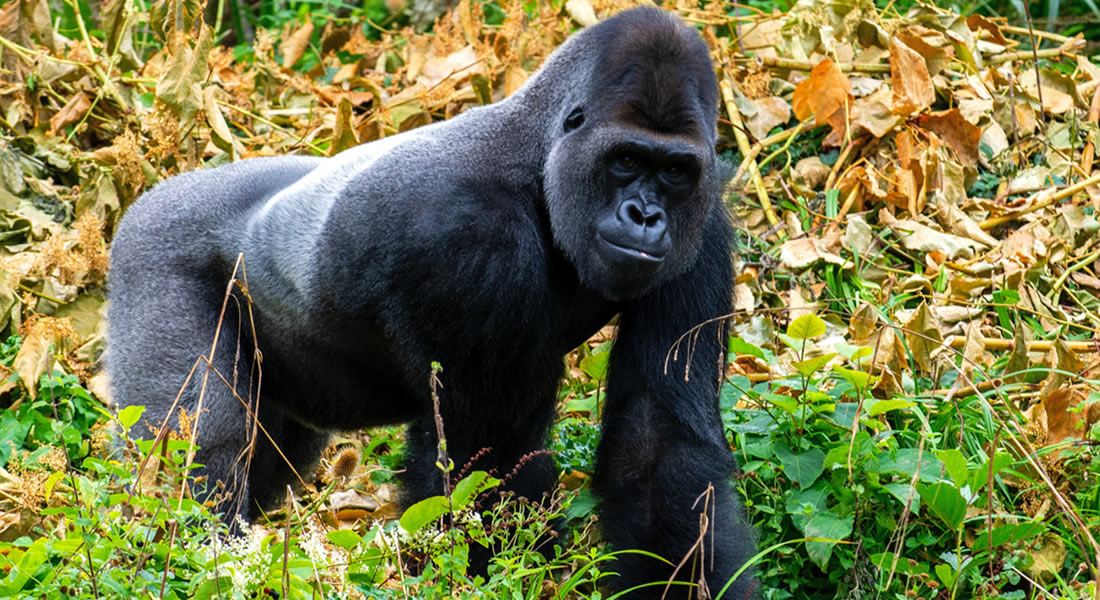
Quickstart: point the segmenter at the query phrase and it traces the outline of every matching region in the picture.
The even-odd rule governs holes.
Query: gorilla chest
[[[283,331],[284,320],[260,318],[259,346],[264,355],[265,396],[300,421],[320,429],[345,429],[407,421],[430,411],[428,376],[433,361],[443,365],[449,394],[511,396],[517,403],[540,402],[561,376],[561,356],[585,340],[613,316],[618,308],[556,269],[511,271],[481,266],[463,277],[458,270],[443,268],[400,279],[402,286],[392,286],[373,300],[354,307],[319,303],[305,318],[312,322],[309,328],[294,324],[295,336]],[[324,396],[325,402],[303,401]]]

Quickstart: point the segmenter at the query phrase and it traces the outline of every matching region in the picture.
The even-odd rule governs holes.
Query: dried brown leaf
[[[308,47],[314,31],[315,27],[311,21],[309,21],[290,35],[286,37],[280,46],[280,50],[283,57],[283,66],[287,68],[293,67],[301,57]]]
[[[902,123],[902,116],[891,111],[888,105],[893,94],[887,87],[883,87],[874,93],[868,96],[856,99],[853,104],[851,111],[851,117],[852,123],[864,129],[877,138],[882,138],[892,131]]]
[[[960,372],[967,376],[971,375],[975,369],[980,369],[985,366],[985,362],[983,358],[985,351],[985,338],[981,331],[981,325],[980,321],[970,321],[966,327],[965,341],[962,351],[963,359],[960,366]]]
[[[953,149],[956,155],[963,165],[967,167],[974,167],[977,163],[979,152],[979,144],[981,137],[981,129],[972,124],[964,118],[957,108],[921,115],[917,121],[919,126],[934,133],[949,146]]]
[[[747,120],[746,125],[753,137],[758,140],[766,137],[772,129],[787,122],[791,115],[791,106],[781,98],[772,96],[751,100],[757,111]]]
[[[74,95],[65,105],[61,110],[50,118],[50,134],[55,135],[64,128],[83,119],[91,107],[91,99],[89,95],[83,92]]]
[[[991,20],[983,16],[975,14],[968,16],[966,20],[969,28],[973,31],[977,32],[982,29],[988,33],[995,43],[1002,45],[1008,45],[1008,40],[1002,34],[999,27]]]
[[[1049,366],[1051,370],[1046,379],[1040,391],[1040,398],[1045,401],[1049,396],[1062,388],[1065,383],[1071,379],[1074,375],[1082,372],[1085,366],[1083,361],[1066,345],[1064,340],[1058,339],[1052,345],[1048,355]],[[1022,293],[1021,304],[1024,298]]]
[[[179,118],[181,123],[185,123],[195,116],[203,103],[202,92],[199,84],[206,79],[207,59],[213,45],[213,30],[209,27],[203,24],[198,38],[192,47],[189,37],[184,33],[173,31],[169,43],[169,58],[164,70],[157,82],[156,89],[157,98],[173,109]]]
[[[839,145],[847,129],[848,110],[853,100],[850,84],[847,78],[831,59],[825,59],[816,65],[812,70],[809,77],[798,84],[794,91],[792,102],[793,111],[800,121],[806,121],[811,115],[815,117],[815,125],[829,124],[832,128],[832,132],[825,142],[830,145]]]
[[[902,38],[896,36],[891,38],[890,53],[891,80],[896,98],[892,109],[899,114],[911,114],[916,113],[930,106],[935,100],[935,88],[926,62],[923,56],[906,44]]]
[[[12,369],[19,377],[29,397],[33,399],[36,395],[40,376],[47,372],[52,362],[53,352],[63,352],[80,339],[69,320],[43,316],[34,315],[22,325],[21,330],[24,340],[13,362]]]
[[[217,147],[226,152],[230,153],[231,158],[236,158],[243,152],[243,148],[232,134],[217,103],[215,96],[216,86],[210,86],[203,91],[204,107],[204,113],[207,123],[211,129],[211,140]]]
[[[352,103],[346,98],[341,98],[337,106],[337,110],[332,139],[330,146],[330,155],[334,155],[359,144],[352,122]]]
[[[596,15],[590,0],[567,0],[565,7],[570,16],[579,24],[583,26],[589,26],[598,22]]]
[[[1063,388],[1054,391],[1042,401],[1046,417],[1046,441],[1048,445],[1057,444],[1068,438],[1084,439],[1089,428],[1095,421],[1098,402],[1094,401],[1084,406],[1089,396],[1079,388]]]
[[[880,220],[894,231],[904,247],[908,249],[924,252],[942,251],[948,259],[953,259],[964,257],[968,258],[973,256],[976,245],[974,241],[936,230],[928,226],[910,219],[897,219],[884,209],[879,212]]]
[[[920,369],[925,372],[930,372],[932,365],[932,353],[942,345],[943,338],[938,321],[926,302],[922,302],[904,326],[906,340],[915,361]]]

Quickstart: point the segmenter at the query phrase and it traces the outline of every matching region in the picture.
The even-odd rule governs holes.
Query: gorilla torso
[[[501,130],[470,131],[461,118],[354,148],[330,159],[301,161],[313,167],[292,183],[270,194],[226,199],[226,209],[242,211],[203,241],[217,244],[227,278],[236,255],[243,254],[252,313],[263,358],[264,398],[319,430],[346,429],[408,421],[431,409],[422,365],[436,360],[451,370],[476,369],[494,395],[514,395],[512,404],[521,411],[532,399],[525,391],[529,382],[511,380],[521,371],[539,381],[559,379],[562,369],[561,356],[585,340],[617,312],[617,306],[580,284],[574,268],[554,245],[547,216],[541,206],[541,177],[523,160],[531,147],[508,148],[504,131],[515,125],[496,117]],[[288,177],[285,159],[253,159],[238,166],[241,178]],[[466,113],[484,118],[489,111],[511,112],[502,104]],[[302,402],[313,395],[326,398],[324,403]],[[490,354],[499,358],[486,366],[484,357]],[[246,227],[233,226],[242,218]]]

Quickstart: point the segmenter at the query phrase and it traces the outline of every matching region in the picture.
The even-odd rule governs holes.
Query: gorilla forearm
[[[642,583],[671,580],[675,566],[687,558],[674,577],[681,582],[670,590],[669,598],[688,597],[690,589],[683,582],[698,583],[701,567],[711,593],[717,593],[751,553],[754,543],[751,531],[739,518],[740,510],[728,487],[735,465],[723,433],[717,402],[726,337],[723,317],[731,311],[732,273],[729,251],[729,226],[721,209],[714,211],[705,236],[700,260],[690,272],[624,308],[618,337],[612,356],[602,438],[598,456],[596,490],[602,499],[601,529],[615,550],[642,549],[662,557],[673,566],[640,554],[625,553],[615,562],[615,589],[627,589]],[[740,578],[727,598],[747,598],[752,575]],[[646,588],[640,595],[662,596],[664,585]]]

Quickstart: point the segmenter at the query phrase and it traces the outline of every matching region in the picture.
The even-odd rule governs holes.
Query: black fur
[[[507,474],[525,456],[545,446],[564,355],[619,313],[595,483],[604,535],[615,549],[641,549],[680,563],[697,542],[704,491],[712,486],[710,532],[676,578],[698,583],[701,558],[710,592],[715,594],[752,553],[753,541],[729,488],[734,462],[724,437],[716,400],[725,330],[713,320],[731,311],[730,227],[720,200],[721,178],[714,150],[718,91],[707,49],[695,32],[655,8],[626,12],[574,35],[525,86],[507,101],[328,158],[292,157],[257,159],[165,180],[131,206],[122,222],[111,253],[108,363],[118,404],[147,406],[148,423],[177,422],[169,411],[195,360],[209,354],[230,275],[242,254],[249,288],[233,291],[220,331],[205,392],[199,391],[206,371],[201,365],[181,395],[181,406],[195,413],[201,392],[204,406],[197,425],[202,473],[234,493],[219,506],[230,517],[279,500],[294,473],[261,432],[246,473],[250,429],[246,406],[252,404],[263,427],[303,477],[333,431],[409,421],[405,503],[442,492],[428,382],[430,361],[443,363],[442,411],[450,455],[460,467],[487,447],[472,467]],[[615,561],[615,590],[670,579],[673,568],[635,552]],[[507,485],[518,494],[536,500],[552,488],[556,478],[550,458],[540,454],[527,461]],[[754,594],[752,576],[742,576],[724,597],[740,599]],[[706,322],[700,336],[688,340],[666,367],[666,358],[681,335]],[[661,597],[663,584],[639,590],[634,597]],[[668,597],[687,597],[691,588],[674,584]]]

